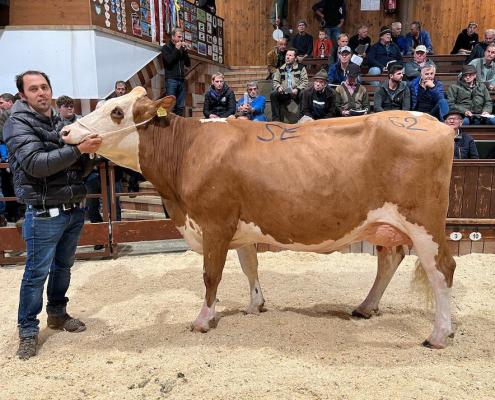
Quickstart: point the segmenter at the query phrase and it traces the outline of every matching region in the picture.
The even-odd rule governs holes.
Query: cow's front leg
[[[210,328],[214,326],[215,320],[215,308],[217,289],[221,280],[223,269],[225,264],[229,241],[211,243],[211,240],[203,240],[204,250],[203,256],[204,260],[204,267],[203,271],[204,281],[206,288],[206,293],[203,306],[198,316],[194,322],[191,329],[192,331],[201,332],[207,332]]]
[[[403,246],[395,246],[390,253],[387,247],[377,246],[378,258],[378,266],[375,281],[367,297],[352,313],[353,316],[364,318],[370,318],[373,312],[378,310],[379,303],[387,287],[401,262],[404,258],[405,254]]]
[[[254,314],[259,315],[263,308],[264,300],[258,278],[258,262],[256,246],[254,244],[238,249],[237,251],[243,272],[247,276],[250,287],[250,303],[246,311],[246,314]]]

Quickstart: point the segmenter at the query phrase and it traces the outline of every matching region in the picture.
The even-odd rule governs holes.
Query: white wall
[[[0,71],[0,93],[9,92],[13,94],[17,92],[15,84],[15,75],[30,69],[44,71],[50,78],[55,99],[63,94],[79,99],[95,99],[107,97],[114,89],[115,80],[127,80],[158,54],[160,49],[152,45],[138,44],[131,40],[124,39],[103,32],[90,30],[28,30],[8,29],[0,33],[0,51],[3,61]]]

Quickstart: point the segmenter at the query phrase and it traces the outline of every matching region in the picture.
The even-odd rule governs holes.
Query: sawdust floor
[[[358,254],[265,253],[260,255],[260,275],[267,311],[260,316],[245,316],[241,313],[248,303],[248,285],[234,252],[230,252],[219,290],[217,307],[218,327],[205,334],[193,334],[188,329],[203,304],[202,258],[192,251],[181,254],[126,257],[113,261],[78,262],[73,269],[69,311],[87,323],[88,331],[77,334],[52,331],[46,327],[46,313],[41,314],[40,350],[36,358],[23,362],[13,357],[17,347],[16,320],[18,293],[23,267],[0,268],[0,399],[264,399],[495,399],[495,255],[471,255],[458,258],[453,294],[453,321],[455,336],[444,350],[430,350],[419,345],[433,329],[433,311],[425,306],[423,297],[411,292],[409,283],[416,257],[406,257],[381,301],[381,314],[368,320],[350,319],[349,314],[365,297],[374,280],[376,257]]]

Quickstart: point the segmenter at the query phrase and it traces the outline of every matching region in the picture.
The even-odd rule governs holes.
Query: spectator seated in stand
[[[477,124],[484,124],[495,125],[495,118],[491,117],[493,107],[489,92],[485,84],[476,80],[476,67],[472,65],[464,65],[461,72],[462,77],[458,79],[456,83],[450,86],[447,95],[447,99],[450,109],[454,108],[461,112],[465,118],[462,125]]]
[[[350,116],[370,114],[371,110],[369,96],[365,87],[361,85],[358,81],[361,71],[358,65],[351,64],[347,68],[346,73],[347,79],[340,86],[336,87],[336,110],[337,116],[349,117]]]
[[[287,51],[286,58],[286,63],[278,69],[274,76],[272,84],[273,90],[270,94],[271,107],[272,113],[272,120],[280,122],[280,109],[282,105],[289,105],[293,100],[296,104],[300,104],[303,92],[309,85],[308,77],[306,69],[296,61],[296,50],[292,48]],[[298,111],[296,118],[298,119],[299,115]]]
[[[491,43],[493,44],[488,45],[483,58],[478,58],[473,60],[468,64],[475,66],[476,70],[476,78],[478,82],[483,82],[487,86],[489,90],[495,90],[495,43]]]
[[[355,54],[360,57],[365,58],[370,49],[371,45],[371,39],[368,35],[368,27],[365,25],[361,25],[358,30],[358,33],[350,38],[349,42],[349,46],[353,54]],[[356,50],[360,44],[366,46],[365,51],[361,53],[357,53]]]
[[[310,34],[306,33],[307,25],[305,21],[302,19],[298,21],[297,30],[298,28],[298,33],[293,36],[291,40],[291,47],[296,49],[297,61],[298,63],[302,63],[303,59],[306,58],[311,57],[313,52],[313,38]]]
[[[375,90],[374,99],[374,111],[377,112],[392,110],[410,110],[410,92],[406,85],[402,80],[403,74],[403,68],[399,65],[393,65],[388,72],[389,79],[383,81],[379,87]]]
[[[267,121],[265,114],[265,109],[266,101],[265,97],[258,94],[258,82],[252,81],[247,83],[247,90],[245,94],[239,101],[237,105],[237,111],[236,115],[237,119],[243,119],[253,121]]]
[[[454,137],[454,159],[479,159],[479,155],[474,141],[472,137],[465,133],[460,129],[464,118],[463,112],[455,109],[450,109],[443,117],[445,121],[445,124],[449,126],[454,130],[456,134]],[[487,158],[493,158],[488,156]]]
[[[325,30],[326,29],[320,29],[319,32],[319,38],[315,43],[313,47],[313,58],[329,58],[330,54],[331,49],[332,51],[332,42],[327,38],[327,34]]]
[[[330,84],[339,85],[347,79],[346,70],[349,65],[355,65],[350,61],[352,52],[348,45],[341,48],[339,60],[336,64],[332,65],[328,73],[328,79]]]
[[[203,113],[206,119],[219,118],[227,118],[234,115],[236,108],[236,101],[234,93],[224,81],[224,75],[219,72],[212,74],[212,84],[207,91],[205,95],[205,99],[203,109]]]
[[[405,54],[406,51],[405,38],[402,34],[401,36],[402,29],[402,25],[401,22],[393,22],[391,25],[392,37],[391,37],[393,42],[399,47],[402,54]]]
[[[58,97],[56,103],[57,108],[59,112],[59,117],[65,121],[69,123],[73,123],[82,116],[75,114],[74,109],[74,99],[65,95],[61,95],[63,96]]]
[[[410,32],[405,36],[406,50],[406,55],[412,55],[416,47],[420,45],[424,45],[426,47],[428,55],[434,55],[431,39],[429,34],[426,30],[422,30],[419,22],[416,21],[410,24]]]
[[[369,74],[379,74],[388,73],[388,66],[397,64],[401,66],[403,65],[403,61],[402,54],[399,47],[391,41],[391,31],[387,26],[383,26],[381,29],[379,37],[380,37],[379,41],[371,46],[368,56],[367,61],[369,69]],[[380,82],[375,82],[377,86]]]
[[[488,45],[494,43],[495,37],[495,29],[487,29],[484,34],[485,41],[481,42],[480,42],[476,45],[474,47],[472,51],[469,55],[466,61],[466,64],[470,63],[473,60],[477,58],[483,58]]]
[[[473,21],[468,23],[467,28],[462,30],[457,37],[456,41],[452,50],[450,54],[459,54],[466,55],[470,54],[479,41],[479,37],[476,31],[478,24]]]
[[[267,55],[267,67],[269,74],[269,79],[273,79],[273,76],[277,69],[282,66],[285,62],[285,57],[287,49],[287,39],[282,38],[277,41],[277,45]]]
[[[336,116],[335,91],[327,85],[328,83],[328,73],[324,70],[320,70],[314,77],[314,83],[313,87],[304,90],[301,105],[301,118],[298,123],[302,123],[316,120],[332,118]]]
[[[413,60],[406,62],[405,67],[405,75],[408,81],[411,81],[421,76],[421,71],[424,67],[429,66],[435,66],[435,63],[431,59],[427,59],[427,51],[425,45],[421,45],[416,48],[414,53]]]
[[[337,42],[337,46],[332,48],[330,52],[329,61],[327,70],[329,70],[331,67],[333,65],[339,61],[340,54],[342,47],[348,47],[349,39],[349,35],[345,33],[343,33],[338,36]]]
[[[445,93],[443,83],[435,79],[436,67],[433,65],[426,65],[421,71],[421,76],[408,83],[408,87],[410,92],[411,106],[411,110],[427,113],[434,116],[442,122],[444,121],[443,117],[449,110],[449,106],[445,97]]]

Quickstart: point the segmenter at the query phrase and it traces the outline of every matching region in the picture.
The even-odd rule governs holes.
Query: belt
[[[28,209],[34,209],[38,210],[40,209],[44,209],[48,210],[53,208],[58,209],[61,211],[66,211],[71,210],[77,208],[83,208],[84,206],[82,202],[77,202],[79,203],[67,203],[55,205],[44,205],[46,206],[40,205],[28,205]]]

